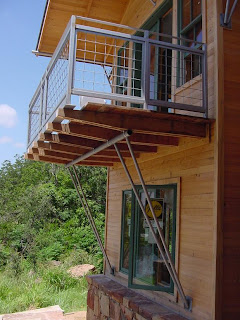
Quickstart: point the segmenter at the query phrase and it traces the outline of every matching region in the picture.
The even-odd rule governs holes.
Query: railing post
[[[31,114],[32,110],[31,105],[29,105],[28,124],[28,131],[27,146],[28,146],[30,142],[31,136]]]
[[[73,87],[74,71],[75,64],[76,48],[76,32],[75,28],[76,22],[76,16],[72,16],[71,19],[70,28],[69,47],[69,55],[68,60],[69,58],[68,73],[67,91],[66,98],[66,104],[71,104],[71,92]]]
[[[39,117],[39,128],[41,128],[42,124],[43,108],[44,91],[44,86],[43,88],[44,84],[42,79],[41,81],[40,97],[40,102]]]
[[[202,93],[203,107],[205,111],[205,118],[208,118],[208,89],[207,72],[207,45],[205,44],[204,43],[202,47],[203,49],[203,53],[202,60],[203,58],[202,75]]]
[[[141,76],[142,88],[142,98],[143,96],[145,102],[143,108],[146,109],[148,108],[149,95],[150,85],[150,51],[149,36],[149,32],[150,31],[146,30],[144,32],[144,46],[142,52],[142,72]]]
[[[44,86],[43,101],[43,111],[41,119],[42,117],[42,125],[43,123],[46,119],[47,111],[47,102],[48,94],[47,96],[48,88],[48,78],[46,77],[44,81]]]

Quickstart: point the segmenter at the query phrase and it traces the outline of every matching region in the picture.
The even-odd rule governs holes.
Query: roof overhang
[[[56,48],[59,41],[72,15],[87,17],[115,23],[121,23],[123,17],[128,5],[129,0],[120,0],[116,1],[108,0],[64,0],[47,0],[40,30],[36,47],[36,51],[37,55],[44,55],[51,56]],[[111,7],[111,16],[108,12]]]

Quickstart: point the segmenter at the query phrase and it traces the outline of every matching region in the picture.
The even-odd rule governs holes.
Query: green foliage
[[[68,173],[63,167],[50,164],[29,161],[17,156],[14,163],[5,161],[0,169],[0,300],[0,314],[11,309],[11,312],[18,311],[34,306],[40,307],[58,303],[53,301],[52,295],[43,295],[40,291],[44,288],[56,293],[65,301],[65,294],[72,295],[72,301],[77,301],[73,291],[79,286],[78,280],[70,278],[65,269],[74,265],[84,263],[90,263],[95,265],[98,272],[102,272],[103,258],[95,238]],[[80,167],[76,169],[79,175],[98,230],[103,240],[104,235],[106,168]],[[58,260],[62,262],[61,270],[45,270],[40,272],[41,266],[46,266],[51,260]],[[7,282],[3,279],[3,275],[7,278],[11,276],[15,280],[9,283],[8,289],[6,289]],[[25,285],[32,288],[30,295],[23,287],[23,281],[27,281]],[[26,273],[33,269],[34,275],[29,278]],[[18,310],[12,305],[14,299],[18,305]],[[37,279],[41,279],[38,285],[34,284]],[[14,289],[17,283],[19,288]],[[23,298],[22,292],[27,296]]]
[[[71,288],[73,288],[77,285],[78,281],[77,279],[71,277],[66,271],[59,269],[54,270],[50,269],[48,271],[43,273],[43,279],[46,283],[47,287],[52,287],[53,290],[59,291]]]
[[[8,313],[24,311],[30,308],[43,308],[52,305],[59,305],[67,312],[81,310],[86,310],[86,303],[87,283],[85,278],[78,279],[74,279],[69,276],[65,270],[60,270],[56,268],[47,269],[46,266],[42,266],[37,272],[29,271],[25,270],[19,277],[13,276],[12,272],[6,271],[0,273],[0,313]]]

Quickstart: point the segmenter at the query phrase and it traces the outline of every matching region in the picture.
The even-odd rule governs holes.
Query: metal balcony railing
[[[47,122],[52,119],[57,108],[70,104],[83,106],[88,101],[149,109],[164,112],[188,113],[188,114],[207,117],[207,70],[206,45],[201,43],[167,35],[88,18],[72,16],[70,21],[55,51],[29,106],[29,118],[28,145],[30,146]]]

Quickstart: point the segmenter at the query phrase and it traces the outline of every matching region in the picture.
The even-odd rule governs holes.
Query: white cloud
[[[25,146],[25,144],[23,143],[17,142],[19,143],[14,143],[14,146],[17,148],[24,148]]]
[[[6,104],[0,104],[0,126],[7,128],[11,128],[15,126],[17,122],[17,113],[15,109]]]
[[[1,137],[0,138],[0,144],[4,144],[11,143],[12,142],[12,138],[11,138],[7,136],[3,136]]]

